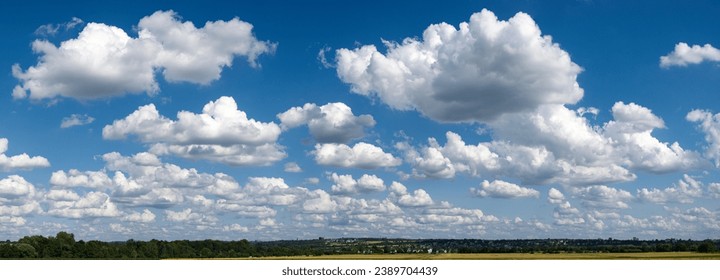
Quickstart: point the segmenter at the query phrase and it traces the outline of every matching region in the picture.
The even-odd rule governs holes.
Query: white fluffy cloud
[[[653,130],[665,128],[663,120],[656,116],[648,109],[633,103],[627,104],[618,101],[612,108],[614,120],[604,125],[604,137],[612,139],[616,157],[621,159],[620,163],[631,168],[659,173],[686,170],[700,166],[705,162],[697,153],[685,150],[676,142],[671,144],[662,142],[651,135]]]
[[[578,225],[587,223],[585,219],[577,208],[573,207],[570,202],[566,200],[565,196],[558,190],[554,188],[551,188],[548,193],[548,201],[555,206],[553,213],[554,221],[555,225],[566,226],[571,226]]]
[[[580,187],[571,188],[571,192],[573,196],[578,197],[583,200],[583,206],[595,208],[615,208],[622,209],[629,208],[628,202],[629,202],[634,198],[630,192],[602,185],[594,185],[596,186]]]
[[[344,144],[336,144],[332,143],[320,144],[315,145],[315,150],[312,152],[317,163],[323,165],[369,169],[381,167],[391,167],[401,165],[401,160],[388,153],[385,153],[381,148],[368,143],[360,142],[351,147]]]
[[[177,112],[177,122],[160,115],[154,104],[142,106],[123,119],[114,121],[112,125],[108,125],[103,128],[103,138],[108,139],[123,139],[134,133],[142,142],[165,142],[175,144],[201,144],[230,145],[237,144],[256,145],[275,142],[281,132],[279,126],[273,122],[265,123],[248,118],[246,113],[238,109],[237,104],[232,97],[224,96],[215,101],[211,101],[204,106],[201,114],[184,111]]]
[[[350,85],[353,92],[367,96],[375,96],[394,109],[418,111],[432,119],[444,122],[466,122],[491,120],[505,113],[532,110],[543,104],[572,104],[581,99],[584,93],[575,79],[582,69],[571,61],[569,54],[563,50],[547,35],[543,35],[533,19],[525,13],[518,13],[507,21],[500,20],[490,11],[484,10],[471,16],[470,21],[461,23],[458,28],[445,23],[431,25],[423,33],[422,40],[407,38],[402,43],[384,42],[388,50],[386,54],[381,53],[372,45],[363,46],[354,50],[340,49],[336,51],[337,73],[340,79]]]
[[[246,113],[238,109],[236,102],[232,97],[222,97],[215,101],[211,101],[203,107],[203,112],[199,114],[183,111],[177,112],[177,120],[172,120],[160,115],[153,104],[142,106],[122,120],[117,120],[103,128],[103,139],[123,139],[130,135],[136,135],[140,141],[147,143],[155,143],[151,148],[151,152],[162,155],[167,154],[194,159],[202,159],[236,165],[268,165],[282,159],[286,156],[281,147],[275,143],[281,132],[280,126],[272,122],[264,123],[248,118]]]
[[[505,176],[519,179],[524,183],[535,184],[558,183],[566,185],[592,185],[634,180],[637,176],[632,172],[638,170],[659,173],[687,170],[706,165],[706,161],[696,152],[684,150],[679,143],[665,143],[652,136],[652,130],[665,127],[663,121],[648,109],[633,103],[618,102],[612,107],[613,119],[602,126],[593,126],[580,112],[571,110],[562,105],[542,105],[532,112],[505,114],[488,123],[492,129],[494,141],[468,145],[457,133],[446,132],[447,142],[442,146],[433,138],[429,138],[427,147],[413,148],[407,142],[396,143],[396,148],[404,153],[405,159],[413,168],[413,175],[419,177],[442,178],[453,178],[457,173],[473,176]]]
[[[93,117],[86,115],[73,114],[70,116],[62,119],[60,127],[63,128],[67,128],[75,126],[79,126],[86,125],[91,123],[95,120]]]
[[[295,173],[302,172],[302,170],[300,166],[295,162],[289,162],[284,165],[284,171],[286,172]]]
[[[705,150],[706,156],[715,161],[716,167],[720,167],[720,113],[714,115],[710,112],[705,110],[693,110],[687,114],[686,119],[691,122],[699,123],[698,127],[705,135],[705,139],[708,145]]]
[[[481,184],[480,189],[470,188],[471,193],[480,197],[509,198],[528,198],[532,197],[536,198],[539,197],[539,192],[536,190],[519,186],[518,185],[500,180],[496,180],[491,182],[484,180]]]
[[[373,192],[380,192],[385,190],[386,188],[382,179],[374,175],[363,174],[357,181],[350,175],[340,175],[333,173],[327,178],[334,184],[330,187],[333,193],[342,194],[351,194]]]
[[[50,180],[50,184],[57,187],[67,188],[82,187],[100,189],[108,188],[113,184],[112,180],[105,172],[99,171],[88,171],[82,172],[76,169],[72,169],[67,172],[61,170],[52,173]]]
[[[52,99],[60,96],[84,100],[104,98],[142,92],[153,94],[160,90],[155,77],[156,71],[161,70],[166,80],[173,82],[187,82],[206,84],[218,79],[223,68],[231,66],[235,57],[244,56],[251,66],[255,66],[258,55],[274,52],[275,44],[257,40],[252,33],[252,25],[235,18],[228,21],[208,21],[203,28],[197,28],[192,22],[179,20],[179,16],[174,11],[158,11],[141,19],[138,25],[138,38],[131,37],[122,29],[101,23],[88,23],[76,38],[62,42],[59,47],[45,40],[37,40],[32,43],[33,51],[41,55],[38,64],[23,71],[18,64],[13,66],[13,76],[21,82],[12,92],[15,99],[28,97],[33,100]]]
[[[121,215],[121,213],[116,205],[107,194],[100,192],[90,192],[82,196],[76,195],[72,196],[68,196],[54,200],[48,200],[49,205],[48,208],[47,213],[54,216],[79,219],[84,218],[111,217],[116,217]],[[70,198],[78,198],[76,199],[68,199]]]
[[[398,182],[392,182],[391,187],[390,185],[391,197],[396,198],[397,204],[401,206],[408,207],[423,207],[433,205],[433,201],[429,194],[425,190],[421,189],[415,189],[412,193],[408,192],[406,187],[402,184]]]
[[[230,165],[241,166],[267,166],[284,159],[288,155],[283,151],[283,147],[273,143],[270,143],[257,146],[245,145],[234,145],[226,147],[219,145],[171,145],[163,143],[159,143],[151,146],[149,151],[159,155],[171,155],[184,158],[196,160],[198,159],[217,162]]]
[[[179,211],[166,210],[166,220],[173,222],[179,222],[196,224],[203,225],[211,225],[215,224],[218,220],[216,217],[200,213],[195,212],[190,208],[186,208],[185,210]]]
[[[41,156],[35,156],[31,157],[25,153],[18,155],[8,157],[5,153],[7,152],[9,143],[8,139],[4,138],[0,138],[0,171],[7,171],[19,169],[29,169],[45,167],[49,167],[50,165],[49,161],[45,158]]]
[[[708,186],[708,191],[713,198],[720,198],[720,183],[710,183]]]
[[[142,213],[134,212],[127,215],[122,218],[123,221],[135,222],[148,223],[155,221],[156,215],[148,209],[144,209]]]
[[[693,203],[694,199],[701,197],[703,193],[702,183],[685,174],[682,179],[672,186],[664,189],[660,189],[654,188],[650,189],[646,188],[639,189],[637,192],[637,197],[642,201],[660,204],[670,203],[672,202],[688,204],[689,203]]]
[[[364,129],[376,125],[375,121],[372,116],[368,115],[355,116],[350,107],[343,103],[330,103],[320,106],[310,103],[306,104],[302,107],[295,107],[277,115],[281,122],[281,126],[286,129],[292,128],[303,125],[307,125],[311,134],[318,143],[346,143],[353,139],[362,138],[364,135]]]
[[[440,226],[456,225],[476,225],[485,222],[494,222],[498,220],[496,217],[489,215],[485,215],[482,210],[476,209],[450,208],[438,208],[434,209],[428,209],[417,219],[420,224],[436,224]]]
[[[660,56],[660,67],[667,68],[674,66],[686,66],[690,64],[698,64],[707,61],[720,61],[720,50],[709,44],[706,44],[702,46],[698,45],[689,46],[687,43],[681,42],[677,44],[672,52],[665,56]]]
[[[44,212],[38,202],[41,194],[36,190],[34,185],[27,181],[23,177],[16,175],[11,175],[6,178],[0,180],[0,217],[4,218],[3,222],[9,222],[18,225],[23,225],[26,221],[24,216]]]
[[[338,205],[332,198],[328,193],[320,189],[316,189],[310,193],[310,198],[303,203],[302,208],[304,213],[317,214],[325,214],[333,212],[337,209]]]
[[[548,192],[548,202],[550,202],[552,204],[558,204],[562,203],[565,199],[564,195],[558,190],[554,188],[550,188],[550,189]]]

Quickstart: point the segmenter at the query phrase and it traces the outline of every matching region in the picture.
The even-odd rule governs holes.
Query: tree
[[[697,251],[703,253],[708,253],[715,252],[717,249],[715,244],[712,240],[706,239],[708,240],[704,240],[700,245],[698,245]]]

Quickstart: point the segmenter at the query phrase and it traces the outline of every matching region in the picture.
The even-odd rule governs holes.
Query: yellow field
[[[489,254],[388,254],[366,255],[353,254],[349,255],[307,256],[281,257],[252,258],[254,259],[273,260],[606,260],[610,259],[627,260],[637,259],[642,260],[700,260],[704,259],[709,260],[720,260],[720,253],[673,252],[650,252],[648,253],[569,253],[549,254],[535,253],[537,254],[519,253]]]

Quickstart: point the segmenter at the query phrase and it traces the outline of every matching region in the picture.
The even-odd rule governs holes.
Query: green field
[[[276,257],[254,258],[252,259],[273,260],[614,260],[612,259],[622,260],[720,260],[720,253],[675,252],[649,252],[647,253],[566,253],[548,254],[538,253],[534,254],[524,253],[508,253],[496,254],[492,253],[484,254],[371,254],[365,255],[359,254],[337,255],[311,256]]]

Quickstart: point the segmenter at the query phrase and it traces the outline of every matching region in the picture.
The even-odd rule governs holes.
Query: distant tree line
[[[166,241],[157,240],[143,241],[130,240],[117,242],[91,241],[76,240],[72,233],[60,232],[53,236],[46,237],[38,235],[24,237],[14,242],[10,241],[0,242],[0,258],[5,259],[168,259],[191,258],[243,258],[277,256],[330,255],[337,254],[387,254],[410,253],[550,253],[573,252],[579,253],[596,252],[661,252],[680,251],[715,252],[719,245],[717,240],[706,240],[702,241],[671,239],[655,240],[573,239],[528,239],[506,240],[454,239],[380,239],[367,238],[361,239],[348,238],[336,239],[297,240],[253,242],[244,239],[237,241],[200,240],[192,241],[188,240]]]

